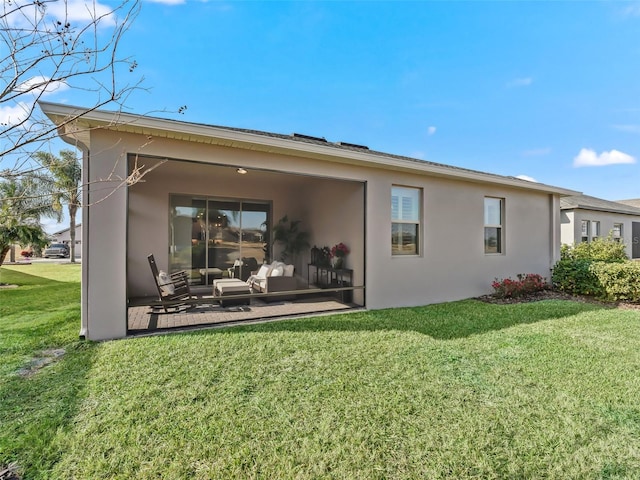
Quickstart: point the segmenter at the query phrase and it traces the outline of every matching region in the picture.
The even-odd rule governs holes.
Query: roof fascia
[[[627,211],[597,207],[581,205],[566,207],[562,207],[561,210],[583,210],[600,212],[607,213],[612,213],[632,216],[636,216],[640,217],[640,212],[635,213]]]

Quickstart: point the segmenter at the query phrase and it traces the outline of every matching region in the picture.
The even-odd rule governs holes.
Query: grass
[[[513,305],[491,305],[471,300],[418,308],[395,309],[92,344],[78,342],[78,271],[48,275],[33,266],[2,268],[2,280],[25,286],[0,292],[0,465],[16,461],[27,478],[481,478],[640,478],[640,312],[565,301],[550,301]],[[42,348],[67,347],[64,358],[27,379],[14,373]]]

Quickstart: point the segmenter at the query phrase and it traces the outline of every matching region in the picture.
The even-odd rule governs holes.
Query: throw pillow
[[[284,265],[282,264],[278,264],[278,265],[274,267],[271,271],[270,276],[273,277],[278,277],[283,276],[284,270]]]
[[[270,265],[266,264],[263,264],[258,271],[255,276],[261,278],[266,278],[270,268]]]
[[[170,277],[167,273],[162,270],[160,270],[158,274],[158,284],[160,287],[161,292],[163,296],[175,294],[175,288],[172,282]]]

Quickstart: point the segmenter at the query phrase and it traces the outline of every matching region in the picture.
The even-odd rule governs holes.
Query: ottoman
[[[249,305],[250,301],[250,298],[241,298],[237,299],[229,298],[238,295],[242,295],[251,294],[251,289],[248,284],[239,279],[218,279],[213,281],[213,296],[219,298],[220,305],[223,307],[235,305]]]

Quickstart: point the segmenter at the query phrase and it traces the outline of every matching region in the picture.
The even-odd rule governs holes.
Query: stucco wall
[[[561,243],[571,245],[575,242],[576,236],[577,235],[580,235],[580,225],[579,223],[576,231],[576,223],[574,219],[575,215],[574,210],[561,210]]]
[[[91,340],[100,340],[124,337],[126,333],[126,232],[127,191],[121,181],[127,177],[127,167],[124,155],[126,147],[104,132],[97,131],[92,132],[91,151],[83,172],[85,185],[90,185],[82,194],[88,206],[83,209],[83,304],[82,335]]]
[[[613,229],[614,222],[623,224],[623,228],[622,237],[626,247],[627,254],[631,259],[632,253],[632,245],[634,240],[632,237],[632,222],[640,222],[640,216],[622,214],[581,209],[563,210],[563,219],[561,240],[563,244],[567,244],[580,243],[582,234],[581,225],[582,220],[592,221],[596,221],[600,222],[600,237],[606,238]]]
[[[372,309],[432,303],[466,298],[489,293],[491,281],[497,277],[514,277],[519,273],[538,273],[548,278],[552,259],[551,228],[552,213],[548,196],[492,187],[484,184],[465,183],[435,178],[398,174],[392,177],[384,172],[373,172],[368,183],[367,264],[367,307]],[[391,255],[390,241],[391,235],[391,188],[393,184],[423,188],[423,239],[421,255],[415,257],[395,257]],[[485,255],[483,242],[484,220],[483,205],[485,196],[505,198],[505,232],[504,255]]]
[[[89,256],[85,261],[89,273],[87,286],[89,338],[98,339],[121,337],[126,333],[126,284],[131,293],[153,293],[153,284],[146,260],[147,253],[155,253],[161,267],[166,268],[168,253],[168,193],[183,193],[251,199],[273,200],[273,220],[286,213],[309,222],[313,243],[329,246],[342,240],[353,248],[347,262],[356,270],[356,283],[366,283],[366,306],[371,309],[419,305],[471,297],[491,292],[491,280],[521,273],[538,273],[548,277],[555,250],[553,221],[559,220],[556,197],[524,190],[374,168],[368,168],[250,150],[208,146],[202,143],[147,138],[142,136],[96,131],[91,134],[92,153],[90,175],[95,179],[107,175],[114,167],[122,177],[126,174],[123,153],[138,153],[226,166],[216,169],[194,163],[168,162],[145,177],[145,182],[117,191],[104,201],[89,207]],[[394,184],[421,188],[423,193],[423,234],[419,256],[397,258],[391,255],[391,189]],[[483,205],[485,196],[505,198],[505,233],[504,254],[485,256],[483,246],[484,217]],[[248,175],[239,176],[234,171],[239,166],[249,169]],[[91,197],[105,196],[103,189]],[[367,216],[364,221],[361,208],[366,208]]]

